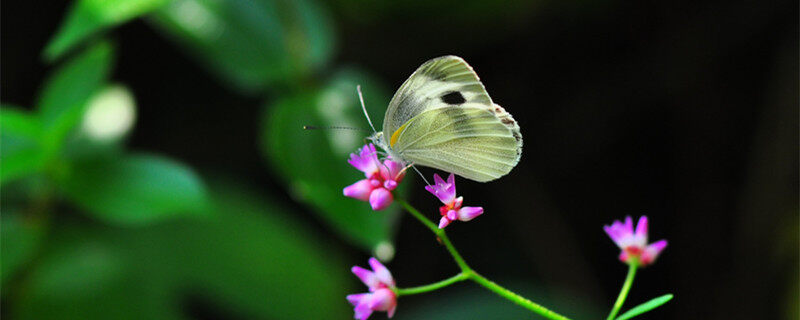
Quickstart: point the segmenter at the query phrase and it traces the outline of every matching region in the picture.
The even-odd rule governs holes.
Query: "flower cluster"
[[[358,154],[352,153],[348,161],[351,165],[364,173],[366,178],[344,188],[343,193],[345,196],[369,202],[373,210],[382,210],[389,206],[393,200],[392,192],[402,180],[405,175],[404,165],[403,163],[390,160],[384,160],[382,164],[378,159],[376,150],[374,144],[368,144],[359,150]]]
[[[451,173],[445,182],[438,174],[434,174],[435,185],[426,186],[425,189],[437,197],[444,205],[439,208],[440,213],[442,217],[438,226],[441,230],[455,220],[465,221],[469,221],[483,213],[483,207],[462,207],[463,197],[456,197],[454,174]]]
[[[654,243],[648,245],[648,221],[646,216],[641,216],[634,231],[632,218],[628,216],[623,223],[615,219],[612,225],[603,227],[605,231],[621,250],[619,258],[622,262],[629,263],[636,263],[643,266],[653,263],[660,253],[667,245],[667,240],[660,240]]]
[[[489,286],[475,278],[475,274],[463,261],[442,230],[434,229],[431,221],[418,211],[406,204],[406,209],[442,239],[448,250],[462,269],[461,273],[453,277],[431,284],[412,288],[398,289],[389,270],[375,258],[369,258],[370,270],[354,265],[351,270],[368,288],[368,292],[348,295],[346,300],[354,306],[355,319],[366,320],[376,311],[386,312],[388,317],[392,318],[396,310],[398,296],[432,291],[465,279],[471,279],[491,290],[502,294],[509,291],[495,284]],[[374,144],[367,144],[351,155],[348,163],[365,174],[365,178],[343,189],[345,196],[369,202],[373,210],[382,210],[389,206],[394,200],[393,192],[404,177],[406,168],[403,162],[390,159],[380,161]],[[629,215],[623,222],[616,220],[610,225],[604,226],[604,230],[621,250],[619,259],[630,266],[629,274],[618,299],[608,318],[615,318],[627,294],[637,267],[651,265],[667,245],[667,240],[660,240],[648,245],[648,220],[646,216],[641,216],[635,228],[632,219]],[[443,229],[455,220],[469,221],[484,213],[483,207],[462,206],[464,197],[456,197],[455,176],[452,172],[445,181],[438,174],[434,174],[434,184],[424,187],[444,204],[439,208],[440,218],[438,228]],[[551,319],[562,319],[563,317],[523,298],[515,296],[509,299]]]
[[[356,266],[352,267],[352,272],[369,288],[369,292],[365,293],[348,295],[347,299],[354,307],[355,319],[365,320],[371,315],[373,311],[386,311],[389,318],[393,316],[395,312],[397,303],[395,294],[393,290],[395,287],[395,282],[389,270],[384,266],[375,258],[370,258],[369,261],[372,271]]]

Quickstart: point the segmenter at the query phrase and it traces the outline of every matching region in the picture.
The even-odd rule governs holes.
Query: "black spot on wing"
[[[457,91],[451,91],[441,97],[441,100],[446,103],[452,105],[458,105],[462,104],[467,101],[466,100],[463,95],[459,92]]]

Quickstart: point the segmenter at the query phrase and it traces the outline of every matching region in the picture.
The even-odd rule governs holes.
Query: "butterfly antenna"
[[[374,132],[377,132],[372,122],[366,109],[364,101],[362,92],[361,87],[360,85],[357,85],[357,91],[361,105],[364,114],[370,126]]]
[[[364,131],[369,131],[369,129],[357,128],[342,126],[322,126],[304,125],[303,128],[305,130],[343,130]]]

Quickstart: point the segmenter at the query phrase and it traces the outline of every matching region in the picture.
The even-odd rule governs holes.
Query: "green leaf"
[[[35,115],[4,104],[0,109],[0,185],[8,182],[37,172],[45,166],[45,155],[41,143],[41,125],[39,120]]]
[[[333,53],[334,35],[331,21],[326,11],[314,0],[240,0],[224,1],[202,0],[176,0],[156,12],[153,22],[178,42],[186,47],[205,64],[229,81],[237,88],[248,93],[259,92],[270,85],[291,83],[325,65]]]
[[[369,128],[362,112],[355,89],[357,84],[362,84],[366,106],[379,128],[389,99],[379,82],[357,71],[347,70],[337,74],[324,89],[302,93],[279,101],[269,106],[265,118],[262,133],[262,149],[276,170],[285,180],[291,193],[296,199],[307,203],[328,223],[348,239],[368,249],[374,249],[378,244],[390,241],[392,228],[398,209],[395,205],[383,211],[374,212],[367,203],[344,197],[341,192],[344,187],[364,178],[363,174],[346,163],[349,154],[364,144],[369,131],[303,130],[303,125],[328,126],[333,125],[360,128]],[[401,186],[410,183],[406,180]],[[404,190],[399,190],[401,197]]]
[[[637,316],[647,312],[661,306],[669,301],[673,298],[673,294],[666,294],[639,305],[629,310],[615,319],[618,320],[623,320],[630,319]]]
[[[111,319],[133,319],[137,317],[157,318],[146,308],[154,304],[149,296],[148,283],[144,281],[137,281],[130,274],[129,270],[134,262],[127,258],[106,238],[91,234],[86,229],[79,233],[74,230],[66,230],[73,233],[65,237],[61,234],[52,234],[51,248],[40,259],[37,266],[31,270],[26,281],[26,290],[18,292],[14,318],[21,319]],[[137,294],[142,297],[135,300]]]
[[[0,251],[2,251],[2,256],[0,256],[0,272],[2,272],[2,282],[4,283],[22,267],[33,257],[40,245],[43,238],[43,228],[41,221],[31,218],[24,217],[18,212],[10,212],[8,206],[4,204],[4,211],[0,218]],[[5,291],[2,296],[7,296]]]
[[[61,187],[72,202],[100,219],[113,223],[129,225],[145,224],[171,217],[188,214],[195,214],[206,205],[206,193],[202,181],[191,169],[177,162],[161,157],[149,155],[128,155],[120,158],[114,157],[88,160],[75,163],[70,173],[61,183]]]
[[[43,142],[48,153],[54,154],[60,151],[66,137],[81,121],[85,111],[88,100],[101,88],[109,75],[112,66],[113,52],[111,44],[107,42],[99,42],[63,65],[48,79],[41,93],[37,105],[44,130]]]
[[[168,3],[168,0],[77,0],[73,4],[60,28],[46,47],[44,54],[47,60],[53,61],[71,50],[87,39],[107,29],[124,23],[137,17],[150,12]]]
[[[353,312],[343,297],[354,290],[349,287],[357,281],[349,272],[349,267],[331,246],[294,218],[292,214],[264,199],[263,194],[253,195],[243,188],[223,186],[212,193],[213,211],[199,219],[161,223],[141,228],[121,228],[99,225],[86,226],[64,225],[54,232],[50,246],[37,267],[32,269],[25,288],[15,300],[16,319],[182,319],[197,318],[185,313],[200,306],[226,318],[259,319],[313,319],[348,318]]]

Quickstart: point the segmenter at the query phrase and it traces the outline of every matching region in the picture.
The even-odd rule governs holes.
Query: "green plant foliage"
[[[4,183],[40,171],[52,161],[59,157],[68,136],[82,120],[89,100],[104,84],[110,72],[113,61],[113,49],[109,42],[100,42],[92,46],[57,69],[48,79],[39,95],[36,112],[28,113],[9,106],[3,106],[0,133],[2,144],[0,183]]]
[[[345,318],[351,311],[343,297],[349,292],[350,276],[342,259],[333,251],[324,249],[321,240],[280,208],[258,196],[251,196],[244,189],[227,186],[216,188],[223,191],[213,194],[213,211],[199,219],[168,222],[141,228],[117,228],[108,226],[67,224],[54,231],[53,238],[39,265],[30,272],[31,276],[12,309],[17,319],[188,319],[186,312],[191,310],[190,300],[223,313],[250,319],[316,319]]]
[[[62,56],[88,38],[109,28],[126,22],[156,9],[168,3],[168,0],[79,0],[74,2],[64,21],[55,35],[45,48],[44,55],[47,60],[52,61]]]
[[[113,49],[111,44],[107,42],[100,42],[86,49],[86,50],[60,67],[50,76],[40,94],[37,106],[43,129],[43,142],[48,156],[52,156],[60,151],[67,136],[81,121],[86,109],[87,101],[104,85],[113,65]]]
[[[616,318],[616,320],[627,320],[657,308],[671,300],[674,296],[671,294],[666,294],[639,305],[629,310]]]
[[[360,128],[369,128],[362,112],[355,89],[357,84],[362,84],[366,105],[377,127],[381,126],[383,115],[389,99],[383,86],[369,76],[353,70],[346,70],[335,75],[324,89],[306,92],[280,100],[268,107],[262,133],[262,149],[276,169],[288,183],[291,194],[297,199],[311,205],[321,217],[347,238],[364,247],[372,250],[379,243],[390,240],[392,226],[398,212],[395,206],[379,212],[373,212],[367,203],[342,196],[342,188],[364,178],[362,173],[350,166],[346,161],[349,154],[364,144],[369,131],[333,130],[303,130],[303,125],[328,126],[333,125]]]
[[[2,251],[2,256],[0,256],[0,271],[2,274],[2,282],[4,283],[28,261],[33,257],[43,238],[43,227],[35,218],[27,219],[21,216],[17,210],[9,210],[8,205],[4,205],[3,212],[0,216],[0,251]],[[7,288],[3,286],[3,292]]]
[[[42,169],[45,162],[45,157],[41,143],[41,125],[37,116],[11,106],[3,105],[0,109],[0,184],[4,184],[14,179],[34,173]]]
[[[68,199],[95,216],[105,221],[120,224],[142,224],[149,223],[177,215],[195,214],[207,204],[205,187],[199,177],[189,168],[181,164],[163,157],[148,155],[127,155],[122,157],[111,157],[86,160],[74,163],[70,171],[60,184]]]
[[[440,21],[445,20],[454,25],[469,25],[472,30],[481,30],[475,26],[486,26],[486,30],[496,30],[506,24],[511,24],[517,20],[528,17],[524,13],[530,12],[531,8],[541,5],[542,1],[518,0],[496,1],[472,0],[445,0],[441,1],[419,0],[395,1],[343,0],[330,2],[343,15],[342,19],[347,19],[349,23],[364,26],[369,26],[378,23],[383,19],[393,19],[391,17],[412,15],[416,20],[433,25],[430,21]],[[488,39],[497,37],[497,33],[487,32],[471,32],[469,36],[448,38],[447,43],[443,48],[460,48],[460,50],[467,46],[478,46]],[[499,19],[505,23],[498,26]]]
[[[334,45],[334,33],[327,13],[315,0],[239,0],[223,1],[201,0],[176,0],[156,11],[153,22],[161,29],[172,36],[178,42],[186,46],[207,65],[232,82],[239,89],[245,92],[259,92],[271,85],[291,82],[311,73],[326,63],[332,54]]]

